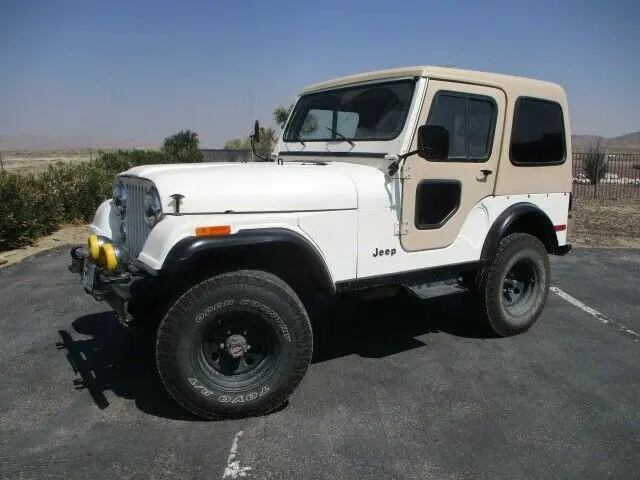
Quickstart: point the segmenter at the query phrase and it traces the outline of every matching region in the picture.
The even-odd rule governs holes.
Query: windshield
[[[350,87],[304,95],[298,101],[284,135],[284,141],[299,141],[392,140],[400,134],[406,119],[413,95],[415,81],[410,79],[392,82]]]

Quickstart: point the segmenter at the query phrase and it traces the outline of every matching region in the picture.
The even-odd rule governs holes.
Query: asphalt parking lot
[[[320,301],[313,310],[319,347],[302,385],[283,409],[266,417],[220,422],[201,421],[184,412],[166,395],[154,371],[152,345],[135,331],[120,328],[106,306],[83,294],[76,276],[67,271],[67,248],[43,252],[0,270],[0,378],[0,478],[242,478],[373,478],[423,479],[500,478],[637,478],[640,474],[640,327],[640,250],[575,250],[568,257],[552,259],[554,291],[539,322],[527,334],[507,339],[489,338],[474,325],[472,313],[457,296],[420,302],[407,299],[381,300],[369,303]]]

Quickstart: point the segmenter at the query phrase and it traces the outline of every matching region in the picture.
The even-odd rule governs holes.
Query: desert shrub
[[[0,175],[0,250],[18,248],[28,244],[39,237],[52,232],[58,227],[62,219],[60,204],[57,198],[51,198],[40,178],[34,175],[5,174]]]
[[[591,144],[586,151],[583,166],[584,172],[591,184],[596,184],[605,177],[605,175],[608,171],[608,163],[606,157],[606,151],[602,142],[598,139]]]
[[[182,163],[190,163],[202,161],[202,153],[199,149],[199,139],[197,133],[190,130],[184,130],[164,139],[163,148],[163,152],[165,153],[175,161]]]
[[[149,151],[136,150],[132,151],[103,152],[94,160],[88,162],[73,164],[56,163],[40,173],[27,175],[7,173],[0,173],[0,251],[22,247],[31,243],[38,238],[54,231],[63,223],[77,221],[90,221],[100,203],[111,196],[115,177],[119,173],[136,166],[163,163],[170,163],[178,161],[177,157],[172,157],[163,151]]]

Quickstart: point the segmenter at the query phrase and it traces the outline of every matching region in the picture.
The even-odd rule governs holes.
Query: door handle
[[[494,172],[491,170],[487,169],[483,169],[482,168],[481,173],[486,177],[492,174]]]

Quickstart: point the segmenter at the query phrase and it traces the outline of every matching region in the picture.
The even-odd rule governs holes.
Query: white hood
[[[367,182],[366,191],[379,191],[384,202],[384,174],[376,168],[362,165],[342,163],[329,163],[325,165],[292,162],[281,165],[273,163],[240,163],[152,165],[136,167],[121,174],[151,180],[159,191],[164,212],[171,213],[174,209],[172,194],[184,195],[180,209],[181,213],[265,212],[316,211],[358,209],[358,183]],[[380,187],[372,189],[372,182]]]

